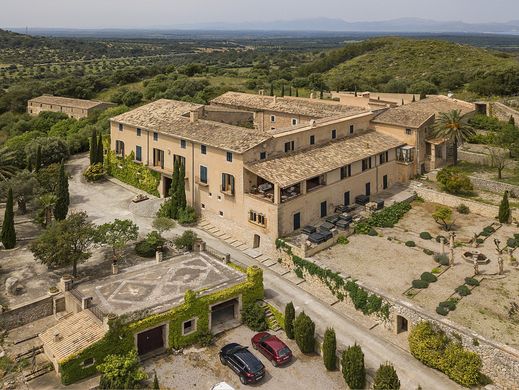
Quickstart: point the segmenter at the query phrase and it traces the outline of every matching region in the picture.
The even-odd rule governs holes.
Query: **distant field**
[[[127,84],[121,86],[117,86],[113,87],[101,92],[96,95],[95,99],[105,101],[110,101],[110,98],[117,92],[122,89],[126,89],[130,91],[134,91],[143,92],[144,90],[144,82],[142,81],[138,81],[140,82],[136,82]]]

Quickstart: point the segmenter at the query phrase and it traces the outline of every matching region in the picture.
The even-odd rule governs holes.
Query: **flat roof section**
[[[108,104],[104,102],[88,100],[71,98],[57,96],[47,95],[43,95],[29,100],[29,102],[54,105],[84,109],[91,109],[96,107],[102,104]]]
[[[106,313],[113,313],[119,315],[144,310],[149,310],[148,314],[164,312],[178,305],[183,302],[185,292],[189,290],[207,293],[223,289],[246,280],[246,276],[205,253],[190,253],[159,263],[153,264],[147,263],[126,269],[122,273],[99,280],[79,284],[76,288],[85,296],[92,296],[94,304],[98,305]]]

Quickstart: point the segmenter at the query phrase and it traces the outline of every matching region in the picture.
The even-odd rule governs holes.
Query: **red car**
[[[282,341],[274,335],[272,335],[267,332],[261,332],[252,337],[251,341],[253,348],[259,351],[276,367],[287,363],[291,361],[292,357],[292,352],[288,346]]]

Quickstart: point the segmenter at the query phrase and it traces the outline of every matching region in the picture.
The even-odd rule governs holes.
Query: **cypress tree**
[[[508,197],[508,191],[505,191],[501,202],[499,208],[498,219],[500,223],[509,223],[511,214],[509,202]]]
[[[95,128],[92,132],[90,143],[90,154],[89,152],[90,160],[90,165],[94,165],[97,161],[97,155],[98,157],[97,150],[97,132]]]
[[[292,96],[292,87],[290,84],[289,89],[289,96]]]
[[[363,389],[365,386],[366,376],[364,362],[364,355],[362,351],[361,347],[356,344],[354,346],[350,346],[343,352],[341,365],[342,367],[342,373],[346,383],[351,389]]]
[[[285,330],[286,334],[289,339],[294,339],[294,328],[295,310],[294,306],[292,302],[290,302],[286,305],[285,310]]]
[[[303,311],[299,314],[294,322],[294,332],[295,340],[301,352],[306,353],[311,353],[315,352],[315,325],[313,321]]]
[[[102,134],[100,134],[96,150],[97,155],[96,162],[96,163],[100,163],[103,164],[104,162],[104,150]]]
[[[30,159],[28,159],[27,169],[30,173],[31,172],[33,171],[32,160]]]
[[[35,172],[38,172],[42,164],[41,159],[41,154],[42,150],[41,145],[38,145],[37,151],[36,155]]]
[[[413,95],[412,102],[416,102],[416,98],[415,95]]]
[[[390,363],[386,363],[381,365],[377,371],[374,379],[373,390],[400,390],[400,382],[397,374],[394,368]]]
[[[60,166],[59,176],[58,181],[56,192],[56,203],[54,209],[54,215],[55,219],[59,221],[65,219],[67,215],[70,202],[69,196],[68,179],[65,172],[64,162],[62,159]]]
[[[160,390],[160,387],[158,379],[156,372],[154,372],[153,389],[156,390]]]
[[[511,125],[515,126],[515,119],[513,115],[510,115],[509,122],[507,122]]]
[[[272,82],[270,85],[270,96],[274,96],[274,88]]]
[[[7,201],[2,228],[0,240],[2,243],[5,249],[13,249],[16,245],[16,235],[14,223],[14,215],[13,192],[11,187],[8,192],[8,196]]]
[[[180,164],[179,175],[177,189],[177,193],[178,211],[185,210],[187,203],[185,189],[185,166],[182,164]]]
[[[281,86],[281,97],[284,97],[285,95],[285,88],[283,83]]]
[[[336,369],[336,336],[335,332],[333,328],[329,328],[325,331],[322,350],[324,364],[327,370],[331,371]]]
[[[297,87],[295,90],[295,97],[299,97],[298,91]]]
[[[179,180],[180,170],[178,161],[175,161],[174,166],[174,170],[172,178],[172,182],[169,195],[170,195],[170,218],[176,219],[178,215],[179,207],[178,209],[177,189]]]

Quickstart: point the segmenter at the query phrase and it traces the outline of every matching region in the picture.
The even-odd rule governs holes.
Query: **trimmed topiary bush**
[[[427,255],[434,255],[434,251],[433,251],[429,249],[425,248],[424,250],[423,248],[423,252]]]
[[[471,294],[471,292],[469,288],[465,285],[460,285],[454,290],[461,296],[467,296]]]
[[[380,365],[380,366],[375,375],[373,386],[373,390],[400,390],[400,382],[396,371],[390,362]]]
[[[421,232],[420,234],[420,238],[426,240],[431,240],[433,238],[429,232]]]
[[[477,245],[478,244],[482,244],[484,243],[484,239],[478,238],[476,240]]]
[[[295,313],[295,309],[292,302],[290,302],[286,305],[285,310],[285,332],[288,338],[290,339],[294,339],[294,327]]]
[[[446,307],[442,306],[438,306],[436,309],[436,313],[443,316],[447,316],[449,312],[449,311]]]
[[[87,181],[91,182],[95,182],[101,180],[105,175],[104,167],[101,163],[97,163],[93,165],[91,165],[84,171],[83,175]]]
[[[422,272],[420,279],[429,283],[433,283],[437,281],[437,277],[431,273],[429,272],[424,272],[423,274]]]
[[[339,236],[337,240],[337,244],[343,245],[347,245],[349,242],[348,238],[344,236]]]
[[[466,215],[470,213],[470,208],[464,204],[460,204],[456,209],[460,214],[462,214]]]
[[[299,314],[294,322],[294,332],[295,340],[301,352],[305,353],[311,353],[315,352],[315,325],[313,321],[303,311]]]
[[[148,243],[146,240],[138,241],[135,245],[135,250],[137,254],[138,255],[142,257],[149,258],[154,257],[156,253],[156,248]]]
[[[466,277],[465,279],[465,283],[470,286],[479,286],[480,284],[480,283],[477,279],[469,277]]]
[[[366,377],[364,362],[364,355],[360,346],[356,344],[349,347],[343,352],[341,362],[343,376],[347,385],[352,389],[361,389],[365,387]]]
[[[433,257],[435,261],[441,265],[443,265],[445,266],[449,265],[449,259],[447,255],[445,254],[436,253]]]
[[[440,302],[439,306],[443,307],[449,310],[449,311],[453,311],[456,309],[457,301],[452,299],[448,299],[450,300]]]
[[[328,371],[336,370],[336,358],[337,360],[336,351],[336,337],[335,332],[333,328],[329,328],[325,331],[322,349],[323,361],[325,366]]]
[[[419,289],[423,289],[427,288],[429,284],[427,281],[421,280],[413,280],[412,283],[412,287],[415,288]]]
[[[408,241],[406,241],[405,244],[407,247],[415,247],[416,245],[414,241],[410,240]]]

